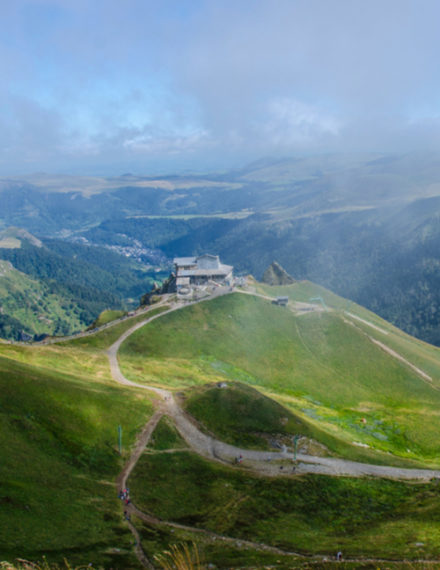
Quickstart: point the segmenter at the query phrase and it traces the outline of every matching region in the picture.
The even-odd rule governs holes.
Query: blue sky
[[[309,153],[360,151],[397,152],[436,150],[440,149],[440,3],[436,0],[155,0],[18,0],[0,3],[0,76],[0,176],[40,171],[85,174],[148,173],[219,169],[238,166],[255,159]]]

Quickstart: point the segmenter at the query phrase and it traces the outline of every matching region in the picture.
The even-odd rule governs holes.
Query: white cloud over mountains
[[[0,76],[0,172],[4,175],[35,170],[112,173],[130,170],[141,172],[187,168],[200,169],[239,163],[265,155],[354,150],[388,151],[437,149],[440,139],[440,68],[437,60],[440,44],[437,28],[440,6],[437,0],[371,0],[367,2],[348,0],[251,0],[212,2],[208,0],[111,0],[91,2],[84,0],[18,0],[0,5]]]

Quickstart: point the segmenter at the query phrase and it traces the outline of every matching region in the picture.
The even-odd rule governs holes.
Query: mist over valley
[[[110,295],[116,293],[118,299],[102,298],[100,308],[110,305],[121,309],[129,299],[133,303],[150,288],[153,280],[162,280],[171,269],[173,257],[214,252],[233,265],[239,273],[260,277],[274,259],[297,279],[309,279],[369,308],[407,332],[434,344],[440,344],[438,321],[439,294],[439,266],[440,158],[435,155],[405,155],[330,155],[278,160],[264,160],[235,171],[195,176],[189,175],[150,177],[94,178],[37,176],[2,181],[0,196],[1,221],[5,229],[11,226],[22,227],[44,241],[44,250],[25,240],[27,249],[0,248],[0,257],[31,276],[60,280],[60,272],[41,275],[42,269],[24,258],[52,249],[68,263],[99,263],[100,269],[111,273],[121,264],[135,271],[116,292],[112,279],[89,285]],[[63,272],[62,280],[71,279],[70,273]],[[109,252],[102,257],[99,248],[104,248]],[[87,324],[94,321],[90,313]]]

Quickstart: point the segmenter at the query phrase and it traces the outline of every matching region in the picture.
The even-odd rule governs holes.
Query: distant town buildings
[[[225,265],[220,262],[219,255],[204,254],[196,257],[180,257],[174,259],[177,292],[194,286],[198,286],[212,283],[231,285],[233,281],[233,266]]]

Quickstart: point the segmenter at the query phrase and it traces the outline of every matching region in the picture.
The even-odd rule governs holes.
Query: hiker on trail
[[[337,561],[341,561],[342,559],[342,552],[340,551],[339,550],[336,556],[336,559]]]
[[[129,521],[130,519],[130,513],[129,515],[128,511],[124,511],[124,518]]]

